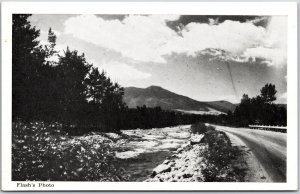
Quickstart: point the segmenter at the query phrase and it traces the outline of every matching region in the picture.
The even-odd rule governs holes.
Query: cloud
[[[119,52],[125,57],[131,58],[135,60],[145,62],[149,61],[161,63],[165,63],[165,59],[162,57],[161,46],[167,43],[167,41],[173,37],[177,36],[176,32],[166,26],[165,22],[173,19],[177,19],[179,16],[157,15],[148,16],[136,15],[130,15],[122,21],[116,20],[107,21],[93,15],[83,15],[71,18],[65,21],[65,33],[71,34],[75,37],[96,45]]]
[[[281,66],[285,65],[287,60],[286,57],[286,53],[280,48],[269,48],[261,47],[257,47],[255,48],[250,48],[246,50],[243,54],[245,56],[251,57],[255,57],[265,59],[264,61],[267,65],[272,66]]]
[[[272,16],[266,29],[265,35],[259,45],[253,48],[249,48],[244,52],[244,56],[248,56],[257,57],[265,59],[267,64],[269,65],[276,66],[282,66],[286,65],[287,61],[287,18],[284,16]]]
[[[151,74],[144,72],[138,70],[134,68],[134,67],[122,62],[114,61],[109,61],[111,62],[102,63],[104,64],[100,66],[95,62],[93,62],[93,64],[100,67],[100,69],[103,69],[111,79],[118,81],[122,81],[122,82],[144,79],[151,77]]]
[[[130,15],[121,20],[105,20],[100,17],[92,15],[82,15],[70,18],[64,22],[65,28],[64,33],[69,34],[77,38],[96,45],[105,48],[121,53],[123,57],[129,58],[136,61],[145,62],[166,63],[164,56],[174,53],[183,53],[190,56],[195,56],[208,48],[221,50],[225,52],[222,58],[224,60],[234,60],[240,62],[262,58],[266,64],[276,66],[282,66],[286,64],[286,42],[287,30],[286,25],[287,21],[285,16],[272,16],[266,28],[255,25],[255,21],[242,22],[238,21],[227,20],[216,25],[214,22],[208,23],[198,23],[192,22],[181,28],[180,32],[176,32],[167,26],[166,22],[178,20],[179,16],[175,15]]]
[[[193,55],[197,52],[209,48],[219,49],[233,54],[238,55],[242,54],[245,49],[257,45],[261,40],[264,34],[264,29],[260,27],[257,27],[250,23],[242,23],[228,20],[223,23],[218,25],[211,25],[207,24],[191,23],[186,26],[181,33],[182,33],[183,38],[177,39],[178,43],[174,41],[173,45],[171,44],[170,46],[175,46],[177,52],[186,52],[191,55]]]
[[[285,92],[283,93],[279,96],[279,99],[287,99],[287,92]]]
[[[151,74],[138,70],[131,65],[130,65],[125,62],[114,60],[112,60],[112,59],[108,61],[103,59],[104,60],[95,60],[93,55],[89,54],[85,56],[87,60],[87,61],[95,66],[99,67],[100,69],[105,71],[110,78],[123,84],[125,82],[137,80],[146,79],[151,77]],[[56,47],[58,54],[63,56],[67,46],[66,46],[59,44]],[[55,56],[51,58],[53,61],[58,62],[58,56]],[[76,48],[72,45],[68,47],[71,49],[69,50],[72,50]],[[81,54],[80,50],[78,54]]]
[[[285,93],[280,94],[277,100],[278,103],[282,103],[286,104],[287,102],[287,92],[283,92]]]

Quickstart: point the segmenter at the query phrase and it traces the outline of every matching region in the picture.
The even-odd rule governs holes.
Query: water
[[[120,145],[119,149],[116,154],[120,160],[124,168],[126,173],[129,177],[129,181],[141,182],[149,178],[151,174],[153,169],[160,164],[166,159],[172,155],[181,145],[186,143],[190,136],[190,125],[170,127],[158,129],[142,130],[139,129],[135,130],[127,130],[122,132],[129,136],[129,140]]]

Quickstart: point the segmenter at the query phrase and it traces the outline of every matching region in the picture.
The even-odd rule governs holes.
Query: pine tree
[[[59,56],[59,60],[57,68],[58,72],[57,81],[57,86],[59,94],[58,93],[59,99],[59,104],[61,116],[62,121],[69,125],[74,122],[74,123],[78,123],[81,121],[83,112],[87,103],[87,87],[86,82],[88,74],[92,65],[87,62],[84,55],[85,54],[79,55],[77,50],[71,51],[68,46],[63,56]]]
[[[41,32],[31,25],[27,20],[30,15],[28,14],[13,14],[12,33],[12,89],[13,109],[13,119],[21,117],[27,119],[35,115],[37,106],[36,101],[36,89],[35,84],[39,82],[39,73],[45,59],[40,49],[37,39]]]
[[[261,96],[263,100],[267,103],[271,103],[276,100],[276,96],[277,90],[275,89],[275,85],[267,83],[261,90]]]
[[[121,124],[120,125],[121,119],[121,112],[125,109],[125,105],[122,100],[122,97],[124,93],[124,89],[118,84],[111,81],[109,77],[107,77],[104,71],[99,72],[98,68],[92,68],[91,72],[90,72],[87,80],[88,94],[88,98],[91,106],[97,107],[96,113],[92,114],[93,120],[96,122],[100,122],[104,125],[109,128],[119,128]],[[99,118],[95,118],[96,115]]]

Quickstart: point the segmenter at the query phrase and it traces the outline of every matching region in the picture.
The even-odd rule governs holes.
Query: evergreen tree
[[[98,108],[97,114],[93,114],[92,113],[93,117],[97,116],[98,118],[93,118],[93,120],[97,120],[102,122],[105,126],[110,127],[115,127],[119,128],[121,124],[121,112],[125,109],[125,105],[122,100],[122,97],[124,93],[124,89],[118,84],[111,81],[109,77],[107,77],[104,71],[99,72],[98,68],[93,68],[89,74],[87,81],[88,94],[88,98],[90,102],[90,105],[94,106]]]
[[[277,90],[275,89],[275,85],[267,83],[261,90],[261,96],[264,101],[268,103],[271,103],[276,100],[276,96]]]
[[[47,65],[51,65],[52,66],[56,64],[56,62],[52,60],[54,59],[52,57],[57,55],[58,53],[55,49],[56,44],[56,40],[57,38],[55,34],[54,33],[51,28],[49,28],[48,35],[48,42],[49,44],[44,46],[45,55],[47,63]]]
[[[87,102],[87,86],[86,82],[88,74],[92,65],[87,62],[84,55],[85,54],[79,55],[77,50],[71,52],[68,46],[63,56],[59,56],[59,60],[57,68],[58,72],[57,77],[57,86],[60,112],[62,121],[66,124],[70,125],[72,123],[79,123],[84,116],[84,110],[86,106]]]
[[[94,68],[94,66],[88,76],[87,82],[88,92],[88,97],[90,101],[99,106],[99,109],[103,101],[104,97],[105,88],[104,84],[107,78],[106,77],[104,72],[103,70],[101,74],[98,69],[99,68]]]
[[[13,108],[12,106],[13,114],[13,119],[18,118],[23,118],[27,120],[36,116],[39,114],[40,106],[41,103],[39,103],[40,98],[39,85],[42,78],[41,72],[45,61],[45,54],[37,39],[41,32],[34,27],[33,28],[28,20],[29,14],[13,14],[12,35],[12,90]]]

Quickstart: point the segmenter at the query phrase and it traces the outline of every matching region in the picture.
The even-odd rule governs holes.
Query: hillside
[[[146,105],[148,107],[154,107],[159,106],[163,109],[170,110],[175,110],[187,113],[200,114],[214,114],[227,113],[228,110],[234,110],[235,105],[229,102],[225,101],[219,101],[203,102],[195,100],[185,96],[174,93],[163,88],[158,86],[149,86],[151,87],[143,88],[129,87],[125,88],[125,92],[123,100],[129,108],[134,108],[140,106]]]

